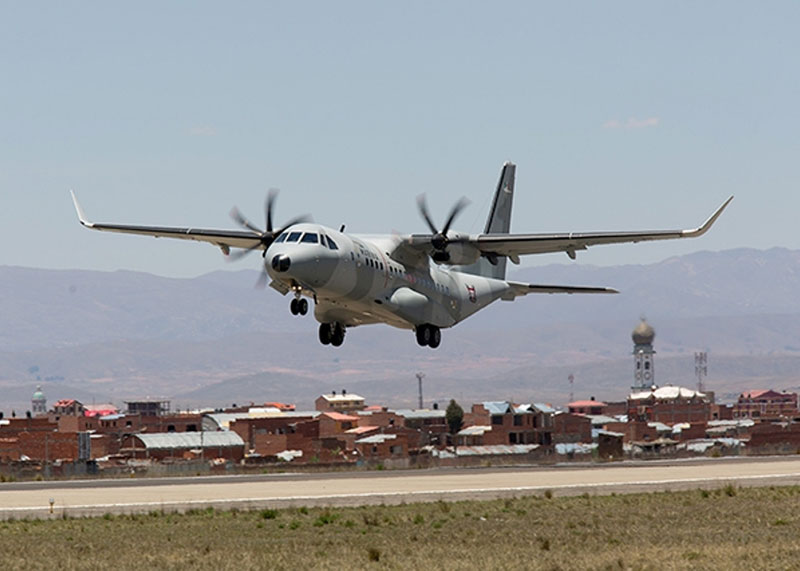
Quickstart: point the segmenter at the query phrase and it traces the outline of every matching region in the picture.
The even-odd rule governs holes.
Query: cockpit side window
[[[287,234],[288,233],[284,232],[280,234],[275,240],[276,243],[280,243],[285,241],[287,237]]]
[[[318,235],[315,233],[309,233],[311,232],[304,234],[301,240],[302,243],[310,243],[314,244],[318,243]]]
[[[334,241],[328,236],[326,236],[328,248],[332,250],[338,250],[338,247]]]
[[[297,242],[299,239],[302,233],[300,232],[291,232],[286,239],[286,242]]]

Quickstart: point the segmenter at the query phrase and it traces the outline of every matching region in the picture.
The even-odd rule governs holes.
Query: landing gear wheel
[[[428,345],[430,348],[435,349],[440,346],[441,340],[441,333],[439,328],[431,325],[431,336]]]
[[[416,337],[417,343],[421,346],[425,346],[429,345],[431,337],[431,329],[427,324],[423,324],[416,327]]]
[[[332,329],[330,323],[321,323],[319,327],[319,338],[320,342],[324,345],[329,345],[332,340]]]
[[[339,323],[333,324],[333,329],[330,342],[332,346],[338,347],[342,345],[344,341],[345,333],[345,328]]]
[[[302,298],[298,300],[297,301],[298,311],[300,315],[306,315],[308,311],[308,303],[306,299]]]
[[[290,310],[293,315],[298,315],[299,311],[300,311],[299,306],[298,299],[292,299],[290,303]]]

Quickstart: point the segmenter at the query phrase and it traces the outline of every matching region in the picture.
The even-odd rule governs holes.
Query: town
[[[716,403],[713,392],[703,390],[701,374],[698,388],[655,384],[655,329],[643,319],[633,332],[633,382],[626,400],[605,403],[590,397],[557,408],[548,403],[479,402],[464,409],[455,400],[428,408],[396,409],[369,403],[363,396],[336,389],[316,398],[313,410],[303,410],[292,404],[269,402],[207,410],[171,411],[169,400],[151,399],[126,402],[124,410],[112,404],[85,404],[73,399],[59,400],[49,408],[41,389],[36,391],[25,414],[0,415],[0,477],[4,479],[33,479],[98,475],[151,475],[263,470],[291,465],[298,468],[357,467],[376,469],[510,464],[738,455],[793,454],[800,452],[800,416],[797,393],[760,388],[742,392],[735,403]],[[701,373],[705,355],[698,356]]]

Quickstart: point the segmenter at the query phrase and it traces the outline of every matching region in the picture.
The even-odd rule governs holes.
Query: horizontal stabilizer
[[[512,300],[519,296],[538,293],[555,294],[616,294],[620,292],[612,288],[600,287],[578,286],[545,285],[537,284],[528,284],[516,282],[507,282],[511,289],[502,299],[507,300]]]

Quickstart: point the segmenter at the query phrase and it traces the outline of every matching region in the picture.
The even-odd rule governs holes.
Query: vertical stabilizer
[[[516,165],[507,161],[503,166],[484,230],[484,234],[506,234],[510,232],[510,227],[515,178]],[[507,258],[500,256],[495,259],[495,264],[484,256],[475,263],[468,266],[461,266],[456,268],[458,271],[498,279],[505,279]]]

